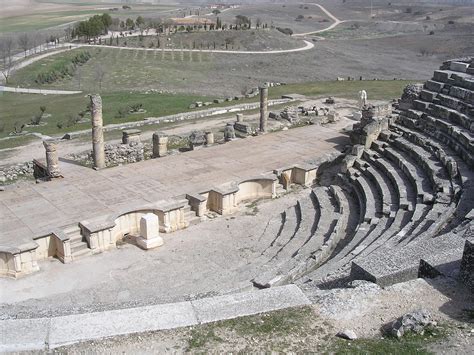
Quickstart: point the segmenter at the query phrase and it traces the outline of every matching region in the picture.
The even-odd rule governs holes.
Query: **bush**
[[[119,108],[116,115],[115,114],[115,118],[124,118],[128,115],[129,111],[127,108]]]
[[[134,104],[130,105],[130,112],[138,112],[143,109],[143,104],[141,103],[136,103],[138,104]]]
[[[407,14],[411,14],[412,12],[412,7],[411,9],[410,7],[405,10],[405,11]]]
[[[47,72],[39,73],[34,81],[39,84],[50,84],[56,81],[64,78],[73,76],[78,65],[81,65],[87,62],[92,56],[89,52],[81,52],[77,54],[67,62],[62,62],[52,68]]]
[[[62,122],[58,122],[56,125],[58,129],[62,129],[63,127],[63,123]]]
[[[453,25],[455,22],[453,20],[451,20],[447,22],[449,23],[447,24]]]
[[[431,17],[430,16],[426,16],[426,20],[431,20]]]
[[[429,34],[430,35],[434,35],[434,31],[430,31]]]
[[[289,28],[285,28],[277,27],[276,29],[282,33],[290,36],[293,34],[293,30]]]

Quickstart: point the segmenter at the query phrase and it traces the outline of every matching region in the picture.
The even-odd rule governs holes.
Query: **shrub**
[[[0,122],[0,133],[3,133],[5,129],[5,123],[4,122]]]
[[[448,23],[449,24],[451,25],[455,23],[453,20],[449,20]]]
[[[412,12],[412,7],[411,9],[410,7],[405,10],[405,11],[407,14],[411,14]]]
[[[276,29],[282,33],[290,36],[293,34],[293,30],[289,28],[285,28],[277,27]]]
[[[92,56],[89,52],[81,52],[77,54],[72,58],[68,61],[59,63],[52,68],[47,72],[43,72],[38,74],[36,78],[35,82],[39,84],[50,84],[56,81],[64,78],[73,76],[78,65],[81,65],[87,62]]]
[[[129,112],[130,111],[126,109],[128,108],[119,108],[116,115],[115,114],[115,118],[125,118]]]
[[[429,34],[430,35],[434,35],[434,31],[430,31]]]
[[[58,122],[56,125],[58,129],[62,129],[63,127],[63,123],[62,122]]]
[[[426,20],[431,20],[431,17],[430,16],[426,16]]]
[[[141,103],[136,103],[138,104],[134,104],[130,105],[130,112],[138,112],[143,109],[143,104]]]

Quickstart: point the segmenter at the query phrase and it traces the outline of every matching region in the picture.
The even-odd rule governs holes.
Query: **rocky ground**
[[[61,353],[75,354],[92,352],[97,353],[172,353],[193,352],[199,353],[216,352],[304,352],[384,354],[392,353],[423,354],[427,353],[448,354],[471,354],[474,347],[473,295],[449,279],[439,278],[431,280],[418,279],[382,289],[371,283],[359,282],[348,288],[323,291],[317,290],[304,290],[312,296],[313,306],[286,310],[193,327],[173,330],[131,335],[78,344],[57,349]],[[426,317],[426,323],[417,317],[413,323],[404,323],[407,329],[412,325],[419,326],[420,334],[414,334],[407,331],[400,339],[391,336],[381,328],[407,313],[415,315],[419,313]],[[358,338],[350,340],[335,337],[341,332]]]

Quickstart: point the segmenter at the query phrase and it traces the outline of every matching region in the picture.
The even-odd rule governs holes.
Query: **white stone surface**
[[[176,303],[102,312],[74,315],[52,318],[50,331],[49,342],[51,348],[86,340],[99,339],[105,337],[149,331],[164,330],[193,325],[198,323],[190,302]]]
[[[253,291],[201,299],[192,302],[200,323],[204,323],[250,315],[286,308],[310,304],[310,302],[300,289],[295,285],[286,285],[288,286],[276,287],[257,291]]]
[[[142,238],[147,239],[153,239],[159,237],[159,221],[158,216],[152,213],[148,213],[141,217],[140,222],[140,234]]]
[[[44,349],[46,340],[47,340],[50,323],[51,320],[47,318],[40,318],[36,319],[26,319],[4,320],[0,322],[0,353],[17,351],[23,351],[33,349]]]
[[[309,300],[295,284],[258,291],[252,291],[229,295],[214,297],[192,301],[99,312],[72,315],[49,318],[0,320],[0,352],[28,350],[43,350],[49,347],[50,349],[69,344],[108,337],[128,334],[171,329],[266,312],[276,310],[310,304]]]

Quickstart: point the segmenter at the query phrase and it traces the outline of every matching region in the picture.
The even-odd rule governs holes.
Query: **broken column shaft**
[[[266,132],[267,130],[268,108],[268,87],[266,86],[261,86],[260,88],[259,86],[260,96],[260,132]]]
[[[57,141],[53,140],[44,140],[43,144],[46,150],[46,155],[47,173],[50,178],[56,178],[61,176],[59,165],[57,150]]]
[[[100,95],[92,95],[90,96],[92,108],[92,132],[93,154],[94,169],[100,169],[105,168],[105,157],[104,140],[103,129],[102,106],[102,101]]]
[[[167,155],[167,149],[168,137],[161,133],[158,132],[154,133],[152,138],[153,144],[153,158],[162,157]]]

